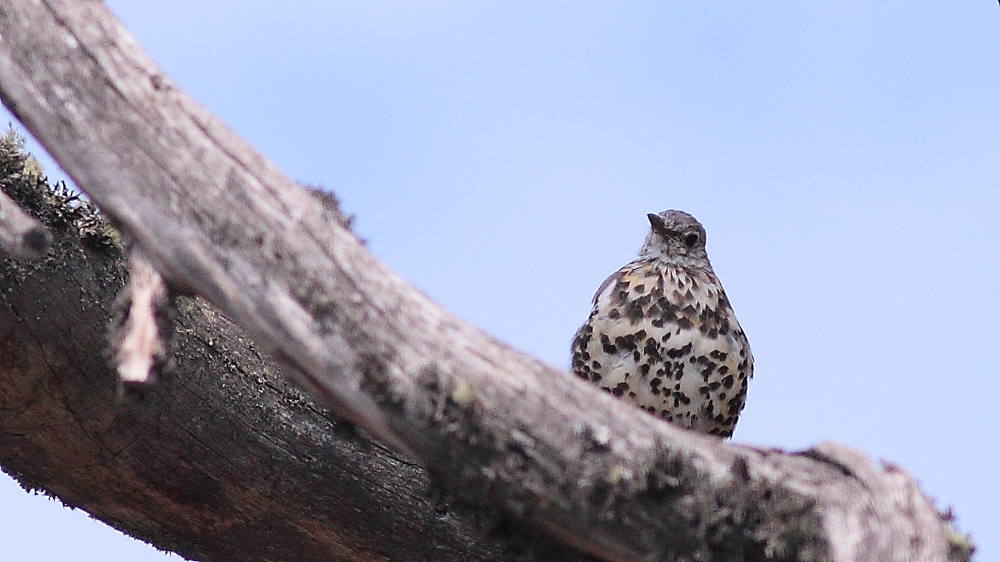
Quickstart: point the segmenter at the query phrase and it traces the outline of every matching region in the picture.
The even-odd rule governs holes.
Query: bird
[[[572,340],[572,371],[578,376],[678,426],[705,434],[730,438],[745,403],[748,382],[753,376],[754,362],[749,343],[706,253],[706,230],[692,215],[675,209],[647,215],[651,228],[636,258],[607,278],[594,295],[591,314]]]

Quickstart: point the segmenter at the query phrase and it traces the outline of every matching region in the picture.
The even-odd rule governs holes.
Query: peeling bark
[[[111,352],[118,376],[120,397],[132,396],[137,399],[158,380],[160,371],[168,360],[167,350],[169,334],[173,328],[172,318],[175,307],[171,293],[163,279],[142,255],[141,251],[133,250],[129,258],[129,275],[127,285],[116,302],[118,321],[113,324],[110,339]]]

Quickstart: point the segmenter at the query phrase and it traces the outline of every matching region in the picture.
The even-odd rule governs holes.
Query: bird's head
[[[670,263],[685,266],[711,267],[706,250],[706,235],[704,227],[690,214],[677,210],[669,210],[654,214],[647,214],[651,227],[650,231],[640,251],[640,256],[651,257]]]

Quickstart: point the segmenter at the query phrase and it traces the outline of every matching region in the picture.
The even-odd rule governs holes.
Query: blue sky
[[[833,439],[904,466],[943,507],[952,506],[980,547],[978,561],[1000,560],[999,375],[994,359],[1000,340],[1000,9],[993,1],[695,2],[407,2],[108,0],[108,4],[175,81],[297,180],[335,190],[375,254],[454,313],[517,347],[562,368],[568,366],[568,342],[588,314],[592,293],[606,276],[635,256],[648,226],[644,214],[675,207],[693,213],[707,228],[709,254],[748,335],[756,358],[756,373],[735,441],[794,449]],[[163,560],[165,556],[55,503],[26,495],[0,474],[0,543],[8,560]]]

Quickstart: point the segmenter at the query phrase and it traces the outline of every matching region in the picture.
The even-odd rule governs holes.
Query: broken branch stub
[[[176,312],[173,296],[162,277],[142,254],[141,250],[133,248],[129,253],[129,274],[128,283],[114,303],[115,318],[109,329],[109,349],[119,380],[119,398],[140,398],[150,386],[156,383],[159,374],[168,360],[169,341]]]
[[[41,223],[21,209],[12,199],[0,191],[0,250],[13,257],[30,260],[39,260],[44,256],[51,243],[51,236]]]

